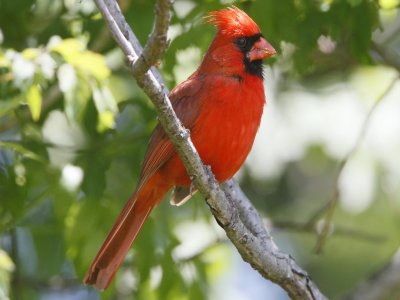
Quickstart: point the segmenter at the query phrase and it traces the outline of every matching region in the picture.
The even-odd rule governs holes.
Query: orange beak
[[[251,62],[257,60],[262,60],[267,58],[275,54],[276,54],[276,50],[271,46],[269,42],[267,42],[263,37],[259,37],[261,38],[256,42],[248,53],[248,57],[250,61]]]

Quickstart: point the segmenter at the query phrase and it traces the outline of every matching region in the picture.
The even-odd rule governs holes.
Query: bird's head
[[[212,23],[217,27],[218,31],[216,36],[208,51],[207,55],[218,64],[224,73],[231,75],[240,75],[244,72],[261,77],[263,72],[262,65],[262,60],[268,58],[276,53],[275,49],[269,44],[263,36],[257,24],[243,11],[233,6],[222,10],[210,12],[206,17],[207,19],[205,23]]]

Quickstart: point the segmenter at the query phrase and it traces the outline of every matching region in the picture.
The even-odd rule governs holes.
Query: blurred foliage
[[[0,0],[0,299],[63,299],[131,299],[133,294],[138,299],[210,299],[211,287],[218,276],[229,271],[231,247],[214,242],[184,255],[176,250],[184,243],[181,233],[184,222],[203,223],[205,229],[198,234],[220,240],[209,212],[199,195],[184,207],[173,210],[166,201],[155,210],[109,290],[101,295],[80,283],[90,262],[136,183],[149,136],[156,123],[156,115],[151,105],[125,68],[123,55],[112,40],[92,0]],[[296,82],[313,89],[323,77],[330,83],[332,76],[346,77],[357,67],[382,63],[396,67],[400,60],[386,60],[385,53],[395,53],[394,49],[399,49],[393,37],[373,40],[373,33],[383,26],[382,14],[398,14],[399,1],[347,0],[280,0],[257,0],[234,3],[251,15],[281,55],[268,61],[280,74],[276,95]],[[378,188],[376,200],[369,209],[356,217],[339,208],[335,220],[343,226],[355,227],[388,238],[378,243],[347,236],[332,237],[323,256],[312,255],[314,234],[282,231],[276,233],[278,242],[282,241],[282,247],[299,259],[328,296],[337,298],[387,261],[399,245],[399,212],[387,200],[384,191]],[[250,165],[241,172],[242,186],[258,207],[274,220],[291,220],[302,222],[329,198],[337,160],[318,145],[314,145],[299,160],[287,164],[279,175],[266,178],[253,178]],[[173,87],[195,69],[213,37],[214,29],[202,24],[202,17],[209,11],[225,7],[229,1],[210,1],[176,0],[170,31],[171,43],[160,68],[169,87]],[[154,1],[136,0],[119,0],[121,7],[141,42],[145,43],[152,26]]]

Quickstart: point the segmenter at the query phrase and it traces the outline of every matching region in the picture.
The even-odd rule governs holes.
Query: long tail
[[[169,187],[157,184],[157,179],[153,177],[147,183],[134,193],[126,204],[123,210],[115,223],[92,263],[84,279],[84,284],[93,285],[100,290],[106,289],[112,280],[117,270],[121,264],[147,218],[155,205],[159,203],[168,191]]]

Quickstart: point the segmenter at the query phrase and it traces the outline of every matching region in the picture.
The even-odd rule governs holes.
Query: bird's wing
[[[201,78],[192,76],[187,80],[176,87],[169,95],[170,100],[176,114],[186,129],[191,130],[196,123],[201,103],[199,95],[201,95],[204,88],[204,83]],[[173,146],[164,130],[160,124],[158,124],[153,132],[149,142],[148,149],[143,162],[140,180],[139,187],[143,184],[167,161],[172,157],[175,152],[174,146]]]

